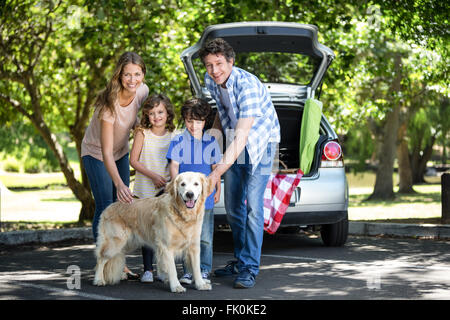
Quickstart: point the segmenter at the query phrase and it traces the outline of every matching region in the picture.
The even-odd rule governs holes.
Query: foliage
[[[15,171],[20,170],[20,166],[16,163],[15,165],[9,164],[7,158],[12,158],[17,159],[19,163],[23,163],[23,171],[30,173],[35,173],[43,171],[50,172],[54,172],[59,170],[59,165],[54,155],[41,136],[36,134],[36,130],[28,123],[16,122],[0,128],[0,150],[2,150],[2,155],[0,155],[5,160],[6,168],[4,165],[4,170],[9,171]]]
[[[345,158],[355,160],[355,164],[350,165],[354,172],[361,172],[367,170],[367,160],[371,158],[375,151],[375,143],[373,135],[370,131],[367,126],[359,124],[361,125],[355,125],[352,129],[347,132],[343,146],[343,150]],[[346,166],[350,167],[348,162],[346,162]]]
[[[49,149],[63,172],[68,183],[84,207],[91,205],[89,188],[85,175],[80,182],[75,177],[62,147],[67,136],[74,143],[79,154],[84,131],[93,112],[92,106],[96,95],[105,85],[120,53],[129,50],[139,53],[147,64],[146,82],[152,92],[164,92],[170,97],[178,110],[183,101],[192,94],[179,56],[182,50],[196,42],[207,25],[227,22],[271,20],[316,24],[319,28],[319,40],[334,50],[336,57],[323,83],[321,99],[324,103],[324,112],[341,134],[346,134],[357,122],[362,129],[370,118],[380,127],[393,106],[399,104],[408,109],[424,90],[437,92],[430,99],[437,101],[448,95],[446,80],[448,72],[448,5],[446,1],[429,0],[343,1],[321,0],[317,1],[271,0],[86,0],[8,0],[0,2],[0,57],[0,123],[15,126],[26,118],[42,138],[41,142],[33,141],[33,149],[43,141],[49,148],[29,157],[51,159]],[[401,88],[393,92],[390,88],[391,81],[396,72],[394,62],[395,55],[400,55],[403,65]],[[23,154],[26,148],[17,148]],[[272,70],[276,77],[278,70]]]
[[[404,40],[412,40],[417,44],[427,48],[448,51],[449,29],[449,17],[448,13],[450,8],[448,1],[432,0],[384,0],[382,1],[371,1],[380,6],[380,13],[389,17],[389,27],[392,31],[400,36]]]

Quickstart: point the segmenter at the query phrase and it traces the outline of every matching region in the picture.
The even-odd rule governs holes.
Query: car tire
[[[330,224],[322,225],[321,232],[321,236],[323,243],[327,246],[331,246],[335,247],[344,245],[347,239],[348,235],[348,229],[349,225],[348,218],[348,214],[344,219],[334,224]]]

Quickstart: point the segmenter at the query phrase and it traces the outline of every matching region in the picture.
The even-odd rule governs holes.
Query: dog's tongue
[[[195,204],[195,201],[193,200],[190,200],[186,201],[186,206],[189,208],[193,208]]]

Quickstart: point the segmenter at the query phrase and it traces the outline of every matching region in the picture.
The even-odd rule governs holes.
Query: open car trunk
[[[303,111],[303,107],[294,106],[285,104],[275,103],[275,107],[281,127],[281,140],[279,146],[279,159],[280,161],[278,167],[280,172],[285,173],[292,173],[297,171],[300,166],[299,161],[300,134]],[[326,139],[326,135],[323,134],[323,132],[319,132],[320,134],[318,141],[315,147],[315,153],[310,172],[306,176],[311,176],[315,174],[319,168],[321,153],[321,146]]]
[[[328,67],[335,56],[332,50],[318,42],[318,26],[288,22],[260,21],[242,22],[220,24],[208,26],[197,43],[182,52],[181,57],[190,80],[194,94],[201,98],[204,94],[201,81],[203,74],[197,75],[194,66],[194,60],[198,60],[198,53],[202,46],[208,41],[215,38],[223,38],[232,46],[238,57],[245,53],[286,53],[290,56],[297,55],[311,58],[311,72],[307,85],[314,93],[322,80]],[[271,59],[263,56],[255,60],[250,57],[248,62],[267,67],[278,61],[277,67],[271,71],[277,74],[283,65],[287,65],[286,72],[291,74],[284,79],[289,81],[277,81],[285,78],[277,76],[273,79],[263,79],[264,72],[269,70],[253,70],[244,64],[240,66],[245,70],[249,70],[264,82],[289,83],[300,85],[305,83],[290,80],[294,73],[302,73],[309,62],[302,66],[301,70],[293,71],[299,60]]]

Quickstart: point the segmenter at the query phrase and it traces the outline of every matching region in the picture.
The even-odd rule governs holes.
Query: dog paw
[[[198,290],[211,290],[212,288],[211,284],[207,283],[203,281],[202,282],[198,284],[196,282],[195,288]]]
[[[184,293],[186,292],[186,288],[185,288],[180,284],[179,284],[174,288],[171,287],[171,292],[176,293]]]
[[[98,286],[106,286],[106,282],[104,280],[94,279],[93,284],[93,285]]]

